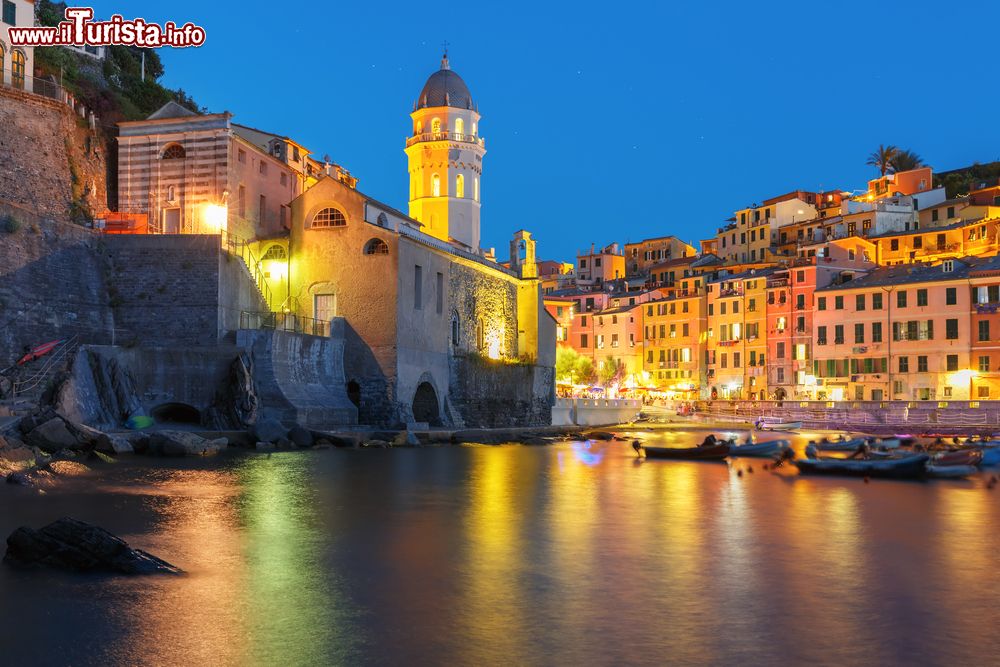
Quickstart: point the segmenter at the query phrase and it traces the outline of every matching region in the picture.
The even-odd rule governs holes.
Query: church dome
[[[430,76],[421,91],[416,104],[416,108],[443,107],[448,107],[464,109],[475,109],[471,94],[463,79],[449,67],[447,53],[442,59],[441,69]]]

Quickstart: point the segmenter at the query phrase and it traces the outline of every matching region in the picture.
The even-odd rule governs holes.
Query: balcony
[[[979,303],[975,304],[976,312],[979,314],[993,314],[997,313],[1000,308],[1000,303],[996,302],[991,303]]]
[[[406,147],[422,142],[441,141],[447,141],[472,144],[480,147],[484,147],[484,139],[471,134],[462,134],[450,132],[434,132],[418,134],[407,138],[406,143]]]

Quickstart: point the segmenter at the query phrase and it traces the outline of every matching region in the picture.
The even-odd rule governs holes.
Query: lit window
[[[346,218],[342,212],[334,208],[324,208],[317,213],[313,218],[312,225],[313,228],[324,227],[337,227],[346,226]]]
[[[162,159],[166,160],[171,159],[182,159],[186,157],[186,151],[180,144],[172,143],[167,146],[163,152]]]
[[[389,255],[389,247],[384,240],[376,238],[374,238],[367,242],[364,248],[364,255]]]
[[[460,135],[464,134],[464,120],[461,118],[457,118],[455,121],[454,130],[456,134]]]
[[[431,178],[431,184],[432,196],[437,197],[441,196],[440,187],[440,178],[438,174],[433,174]]]
[[[455,196],[463,199],[464,195],[464,175],[460,174],[456,175]]]
[[[478,177],[474,177],[474,200],[478,202],[480,198],[479,181]]]
[[[15,88],[22,89],[25,87],[25,56],[23,52],[19,50],[14,50],[12,54],[11,72],[12,84]]]
[[[435,134],[441,132],[441,122],[439,118],[434,118],[431,122],[431,132]]]
[[[472,133],[474,136],[477,132],[477,123],[475,122],[473,122],[471,127],[472,131]]]

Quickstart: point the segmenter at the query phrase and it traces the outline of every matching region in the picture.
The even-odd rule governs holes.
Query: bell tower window
[[[431,132],[436,134],[441,132],[441,122],[439,118],[434,118],[431,122]]]
[[[456,118],[454,126],[454,132],[459,135],[464,134],[464,120],[461,118]]]
[[[456,175],[455,196],[459,198],[464,198],[464,175],[460,174]]]
[[[479,181],[478,177],[474,177],[473,192],[473,196],[474,200],[478,202],[480,197],[479,185]]]
[[[433,174],[431,178],[431,184],[432,196],[437,197],[441,197],[440,186],[440,178],[438,174]]]

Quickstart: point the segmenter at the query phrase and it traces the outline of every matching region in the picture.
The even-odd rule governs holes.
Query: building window
[[[882,322],[872,322],[872,343],[882,343]]]
[[[854,343],[859,344],[864,343],[864,323],[857,323],[854,325],[855,327],[854,335],[855,339]]]
[[[978,324],[978,340],[982,342],[988,342],[990,339],[990,322],[987,320],[980,320]]]
[[[432,196],[437,197],[441,196],[440,183],[440,176],[437,174],[433,174],[431,178],[431,186]]]
[[[422,309],[422,266],[418,265],[414,265],[414,308],[418,310]]]
[[[453,312],[451,322],[451,341],[453,347],[458,347],[460,340],[460,322],[458,312]]]
[[[439,118],[434,118],[431,122],[431,132],[436,134],[441,132],[441,122]]]
[[[456,118],[454,125],[454,132],[459,135],[464,135],[464,119],[460,118]]]
[[[897,292],[897,307],[902,308],[906,307],[907,303],[907,292],[904,290],[900,290],[902,291]]]
[[[835,296],[835,310],[844,310],[844,296]]]
[[[246,153],[243,149],[239,149],[238,152],[238,162],[241,163],[246,163]]]
[[[474,200],[478,202],[480,198],[479,187],[479,181],[478,177],[474,177],[474,187],[473,196]]]
[[[373,238],[366,243],[364,247],[364,255],[389,255],[389,248],[387,244],[384,240],[377,238]]]
[[[182,159],[186,157],[186,151],[179,143],[170,143],[164,150],[161,156],[161,158],[165,160],[174,159]]]
[[[266,195],[260,195],[259,200],[259,214],[258,220],[261,224],[265,221],[266,211]]]
[[[877,293],[872,295],[872,310],[881,310],[883,307],[883,294]]]
[[[908,357],[906,356],[902,356],[898,358],[898,373],[909,373]]]
[[[946,357],[947,371],[958,371],[958,355],[947,355]]]
[[[459,198],[464,198],[464,175],[460,174],[456,175],[455,190],[455,196]]]
[[[856,311],[864,311],[866,303],[864,294],[857,294],[856,297]]]
[[[436,272],[436,313],[439,314],[443,313],[444,295],[444,277],[442,272]]]
[[[917,356],[917,372],[922,373],[926,373],[928,370],[928,357],[924,355]]]
[[[951,287],[946,288],[946,305],[957,305],[957,288]]]
[[[817,309],[821,311],[825,311],[826,309],[826,297],[819,297],[817,301]]]
[[[16,25],[16,4],[10,0],[4,0],[3,5],[3,22],[9,25]]]
[[[259,164],[259,174],[262,175],[266,176],[267,172],[267,163],[262,160],[261,160]]]
[[[917,306],[928,306],[928,293],[927,289],[917,289]]]
[[[13,87],[20,89],[24,89],[25,85],[25,56],[23,52],[19,50],[12,51],[11,74],[11,80]]]
[[[953,340],[958,339],[958,319],[947,319],[946,322],[946,339]]]
[[[241,185],[238,188],[238,215],[242,218],[246,218],[246,191],[245,186]]]
[[[311,227],[316,228],[342,227],[346,226],[346,218],[342,212],[332,207],[321,209],[313,218]]]
[[[170,185],[167,189],[167,202],[174,202],[176,199],[176,189],[174,185]]]
[[[280,175],[280,184],[283,186],[287,185],[287,174],[283,172]]]
[[[261,258],[261,261],[285,261],[287,258],[287,254],[282,245],[271,245],[266,251]]]
[[[978,357],[978,371],[982,373],[987,373],[990,369],[990,357],[986,355]]]

